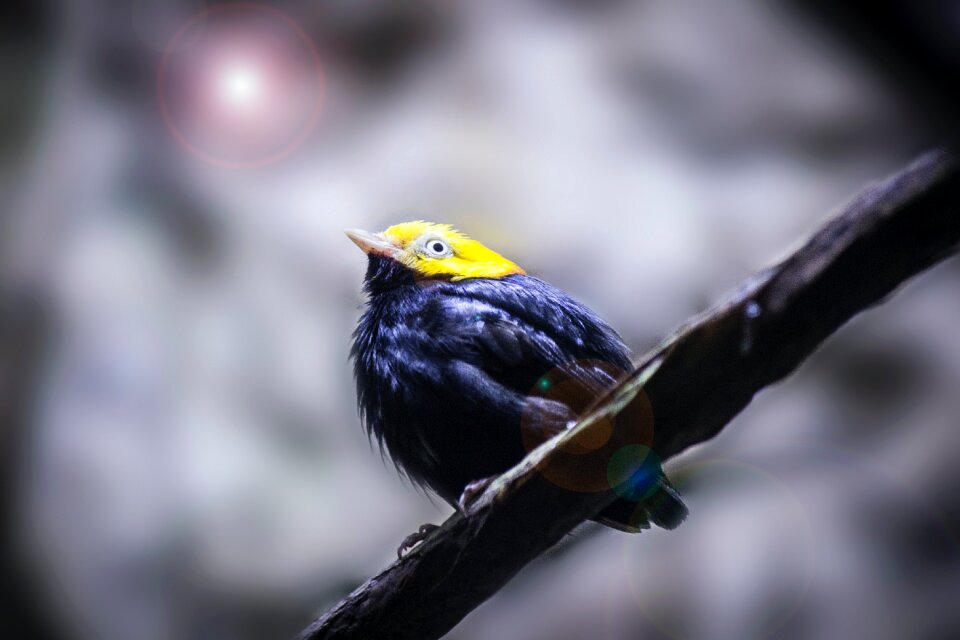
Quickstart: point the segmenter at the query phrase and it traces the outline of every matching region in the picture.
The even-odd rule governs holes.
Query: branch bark
[[[898,175],[865,189],[791,257],[747,280],[720,304],[686,324],[645,358],[637,368],[603,398],[577,426],[541,446],[497,480],[463,513],[456,513],[421,546],[368,581],[303,631],[298,640],[389,638],[439,638],[537,556],[616,498],[615,492],[580,493],[567,491],[544,479],[554,473],[576,473],[576,456],[558,455],[558,448],[605,426],[600,421],[645,394],[656,418],[652,449],[664,460],[712,437],[749,403],[755,393],[791,373],[821,342],[858,313],[880,302],[907,280],[957,250],[960,239],[960,173],[957,162],[945,151],[925,155]]]

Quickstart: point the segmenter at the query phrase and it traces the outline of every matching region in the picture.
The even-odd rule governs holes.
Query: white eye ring
[[[423,244],[424,253],[429,256],[439,258],[452,256],[453,252],[451,248],[444,240],[437,238],[428,238]]]

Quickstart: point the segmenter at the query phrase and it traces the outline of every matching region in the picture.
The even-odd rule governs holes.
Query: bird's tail
[[[660,474],[656,488],[638,503],[624,498],[617,500],[598,515],[595,519],[600,523],[622,531],[634,533],[649,527],[651,522],[664,529],[672,530],[681,524],[689,513],[679,494],[666,477]]]
[[[681,524],[686,518],[689,512],[682,500],[680,495],[665,476],[662,476],[659,490],[648,499],[643,504],[649,515],[651,522],[665,529],[672,530]]]

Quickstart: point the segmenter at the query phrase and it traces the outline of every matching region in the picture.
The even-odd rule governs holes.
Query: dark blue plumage
[[[630,369],[629,353],[617,334],[602,319],[560,290],[536,278],[516,273],[499,279],[475,278],[458,281],[415,278],[411,271],[389,258],[371,254],[364,286],[370,300],[355,332],[352,351],[360,412],[368,433],[384,446],[398,466],[414,481],[427,486],[453,505],[469,482],[501,473],[520,460],[527,451],[520,431],[524,407],[538,416],[535,427],[544,431],[543,439],[567,425],[585,408],[531,393],[545,374],[559,367],[592,398],[615,382],[616,374]],[[674,527],[687,513],[657,467],[655,487],[646,509],[654,523]],[[646,523],[636,521],[636,504],[614,504],[601,518],[606,523],[633,531]]]

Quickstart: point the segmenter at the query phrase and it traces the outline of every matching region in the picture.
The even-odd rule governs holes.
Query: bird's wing
[[[538,416],[535,427],[550,436],[574,421],[596,396],[614,384],[623,371],[620,367],[586,348],[577,348],[574,328],[558,327],[555,333],[535,327],[501,308],[485,301],[452,297],[439,299],[440,308],[424,311],[432,314],[436,344],[450,364],[448,374],[464,388],[494,403],[508,402]]]
[[[513,417],[519,410],[521,435],[527,450],[569,426],[592,405],[595,398],[616,383],[630,365],[626,349],[615,332],[591,312],[554,288],[535,280],[531,289],[505,284],[503,288],[477,283],[464,295],[439,296],[435,307],[423,309],[429,328],[426,332],[447,364],[445,375],[466,401],[498,409],[509,407]],[[654,474],[644,465],[636,479],[631,478],[631,490],[641,497],[641,509],[634,498],[621,498],[600,515],[601,522],[626,531],[639,531],[652,521],[665,528],[675,528],[687,514],[686,508],[658,467]],[[643,403],[632,403],[615,418],[621,433],[614,446],[627,442],[649,446],[652,439],[652,417],[644,412]],[[604,462],[598,466],[580,465],[582,469],[598,468],[602,474],[599,479],[588,473],[584,477],[553,476],[563,486],[606,486],[610,451],[590,444],[581,454],[598,456]]]

